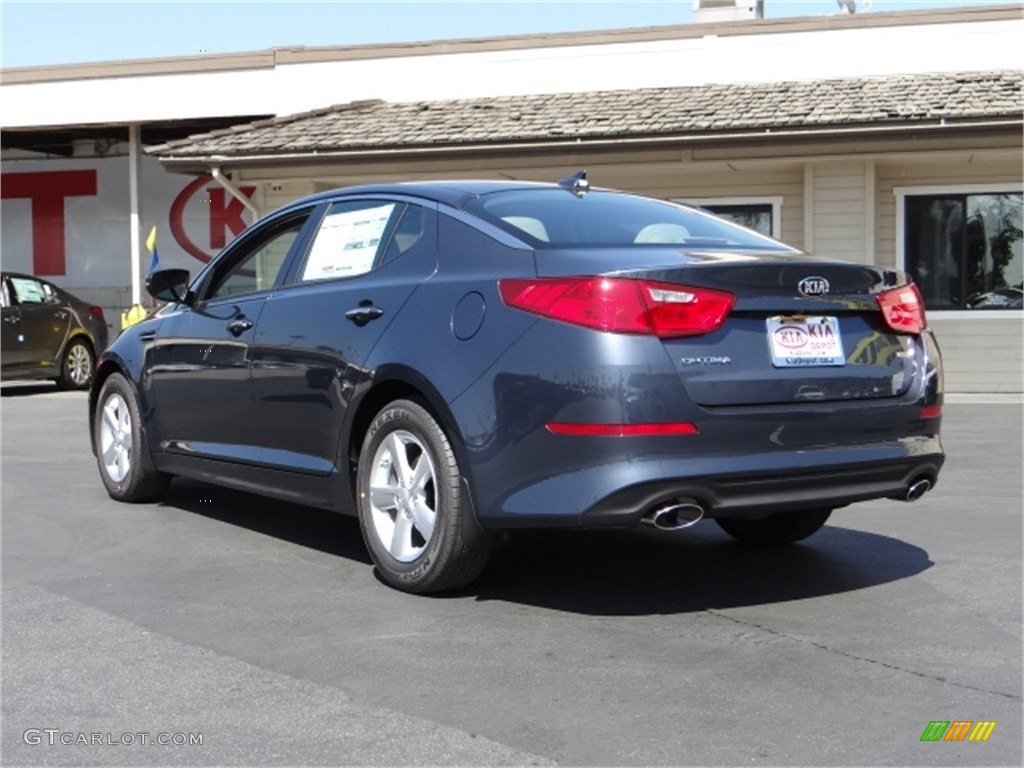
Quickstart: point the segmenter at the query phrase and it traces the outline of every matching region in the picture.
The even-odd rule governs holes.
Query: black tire
[[[59,388],[67,390],[76,390],[87,389],[90,385],[94,376],[95,358],[92,347],[86,339],[79,337],[69,341],[62,355],[60,375],[56,380]]]
[[[462,486],[458,464],[447,436],[432,416],[416,402],[399,399],[382,408],[368,429],[360,452],[356,482],[356,504],[364,541],[383,581],[403,591],[422,594],[451,590],[467,585],[477,578],[486,566],[492,548],[490,536],[479,528]]]
[[[171,477],[154,469],[142,434],[140,413],[135,393],[125,378],[119,374],[113,374],[103,383],[97,402],[97,408],[93,421],[93,436],[100,476],[110,496],[116,500],[128,502],[143,502],[155,500],[165,492]]]
[[[778,545],[792,543],[806,538],[818,531],[827,522],[832,510],[824,509],[776,513],[763,518],[755,519],[716,519],[716,523],[728,534],[740,541]]]

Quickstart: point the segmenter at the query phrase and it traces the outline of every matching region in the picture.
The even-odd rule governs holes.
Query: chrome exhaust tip
[[[913,502],[919,499],[932,488],[932,482],[928,479],[919,479],[908,487],[905,497],[905,502]]]
[[[661,530],[670,531],[679,530],[692,526],[704,517],[704,510],[700,505],[694,502],[670,502],[643,515],[642,521]]]

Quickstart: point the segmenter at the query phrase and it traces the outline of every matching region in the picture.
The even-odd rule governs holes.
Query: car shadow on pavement
[[[809,598],[861,589],[913,576],[934,565],[925,550],[894,538],[830,525],[798,545],[766,547],[735,542],[709,521],[704,521],[689,529],[668,533],[646,529],[619,531],[554,531],[517,533],[508,549],[498,552],[480,581],[468,590],[480,600],[499,600],[582,614],[614,616],[679,613],[719,609]]]
[[[508,546],[497,550],[481,578],[465,589],[443,595],[441,599],[497,600],[589,615],[642,615],[691,612],[800,599],[857,590],[906,578],[928,569],[933,564],[925,550],[892,537],[829,525],[805,541],[788,547],[761,547],[735,542],[708,520],[691,528],[669,534],[649,529],[590,531],[516,531]],[[371,564],[355,517],[177,478],[161,503],[366,565]],[[216,505],[201,500],[216,494]]]
[[[366,564],[372,563],[362,539],[358,522],[355,517],[185,479],[177,478],[161,500],[161,505],[170,506],[326,553]],[[202,500],[215,497],[218,503],[210,504]]]
[[[0,397],[19,397],[66,391],[59,388],[52,382],[41,382],[37,383],[6,383],[0,387]]]

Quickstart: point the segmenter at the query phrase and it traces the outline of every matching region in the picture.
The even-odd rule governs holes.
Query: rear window
[[[580,198],[563,188],[500,192],[483,195],[465,206],[466,211],[493,224],[537,248],[670,245],[698,248],[734,248],[787,251],[792,249],[773,239],[698,210],[663,201],[612,192],[592,191]]]

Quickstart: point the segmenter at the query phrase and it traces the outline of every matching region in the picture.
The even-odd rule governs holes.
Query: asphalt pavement
[[[937,488],[914,505],[874,501],[838,511],[825,529],[796,547],[765,550],[734,543],[710,521],[671,535],[654,531],[525,533],[497,554],[479,584],[455,595],[427,598],[400,594],[377,580],[353,518],[179,480],[160,504],[122,505],[106,496],[87,443],[84,395],[37,386],[2,386],[2,755],[2,765],[1022,765],[1022,406],[1003,400],[947,403],[943,425],[948,460]],[[920,741],[931,721],[996,721],[988,741]]]

